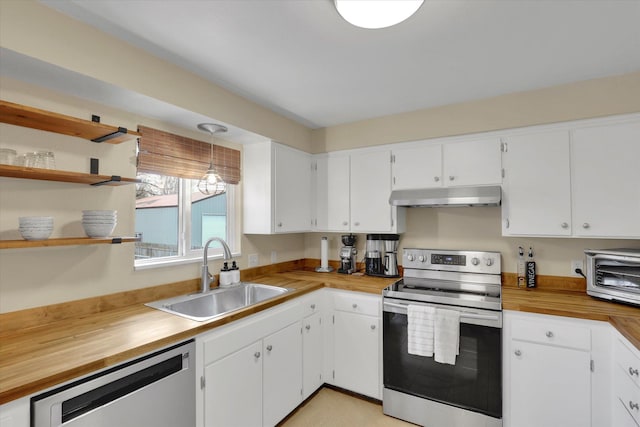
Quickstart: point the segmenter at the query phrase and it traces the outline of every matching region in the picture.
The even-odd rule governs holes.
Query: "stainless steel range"
[[[428,427],[444,426],[451,427],[502,427],[502,356],[501,255],[497,252],[459,251],[424,249],[404,249],[402,259],[404,270],[403,278],[383,291],[383,367],[384,371],[383,410],[385,414]],[[455,311],[459,313],[459,351],[454,364],[438,363],[434,358],[408,353],[408,314],[409,306],[434,308],[441,311]]]

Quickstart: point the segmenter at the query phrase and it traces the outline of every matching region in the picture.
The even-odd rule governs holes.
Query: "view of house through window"
[[[135,257],[137,264],[146,260],[160,260],[164,258],[177,258],[193,256],[193,251],[201,250],[204,243],[211,237],[218,237],[228,240],[227,219],[227,193],[215,196],[208,196],[198,192],[196,180],[192,180],[154,174],[138,173],[137,178],[142,181],[136,185],[136,210],[135,227],[136,233],[141,239],[135,246]],[[228,191],[232,190],[232,186],[228,186]]]

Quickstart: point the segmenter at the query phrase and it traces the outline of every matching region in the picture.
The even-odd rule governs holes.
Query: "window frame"
[[[136,260],[134,255],[134,270],[140,270],[202,262],[204,249],[191,249],[191,196],[192,180],[178,177],[178,250],[179,254],[175,256],[160,257]],[[225,240],[231,250],[233,256],[240,256],[239,244],[237,240],[236,217],[236,185],[228,185],[226,189],[226,220],[227,224]],[[221,246],[217,243],[208,249],[208,260],[223,258],[223,251]]]

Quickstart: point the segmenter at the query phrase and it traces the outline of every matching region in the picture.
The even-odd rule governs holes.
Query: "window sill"
[[[167,258],[163,259],[162,258],[145,261],[136,261],[134,264],[134,271],[176,266],[197,263],[202,263],[203,257],[201,254],[200,256]],[[223,254],[214,254],[208,256],[208,260],[223,260]],[[232,257],[235,258],[241,256],[241,252],[232,252]]]

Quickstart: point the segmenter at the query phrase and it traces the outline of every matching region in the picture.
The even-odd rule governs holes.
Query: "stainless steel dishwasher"
[[[193,339],[117,366],[46,392],[31,399],[31,427],[55,427],[59,426],[88,427],[138,427],[147,426],[162,427],[195,426],[195,344]]]

